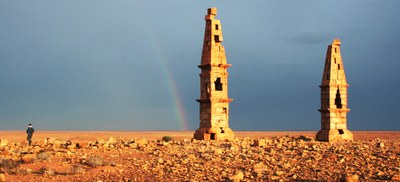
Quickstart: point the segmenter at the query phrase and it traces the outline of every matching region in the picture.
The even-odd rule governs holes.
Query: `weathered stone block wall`
[[[215,19],[214,18],[217,13],[217,8],[210,8],[207,15],[205,17],[206,23],[201,64],[198,66],[201,70],[200,77],[200,99],[196,100],[200,103],[200,126],[196,131],[194,135],[195,139],[209,140],[232,139],[234,136],[233,132],[229,127],[228,120],[229,122],[229,103],[233,100],[228,97],[228,72],[227,70],[231,65],[227,63],[224,46],[220,43],[223,41],[222,28],[219,20]]]
[[[325,62],[324,70],[322,79],[320,87],[321,89],[321,129],[317,135],[317,139],[321,141],[326,141],[330,142],[344,140],[352,140],[352,136],[351,132],[347,128],[347,112],[349,112],[348,105],[348,99],[347,90],[348,86],[345,75],[343,63],[340,52],[340,40],[335,39],[332,44],[328,46]]]

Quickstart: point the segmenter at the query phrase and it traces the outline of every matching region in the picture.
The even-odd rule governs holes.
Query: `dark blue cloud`
[[[217,18],[221,19],[228,62],[234,64],[229,70],[230,95],[234,100],[231,105],[230,125],[235,130],[319,130],[319,88],[327,45],[335,38],[342,39],[342,54],[349,85],[349,129],[354,130],[369,130],[400,129],[395,113],[399,108],[400,75],[396,73],[399,66],[397,53],[400,47],[399,2],[395,0],[378,3],[374,1],[337,1],[330,3],[315,1],[300,2],[296,1],[271,2],[259,0],[251,2],[237,1],[200,2],[179,0],[167,2],[137,1],[118,1],[57,2],[44,0],[39,2],[19,2],[6,0],[0,2],[0,78],[0,129],[20,129],[30,122],[42,129],[145,130],[174,130],[182,128],[168,78],[174,80],[187,116],[190,129],[195,129],[199,126],[198,114],[199,78],[200,70],[196,67],[200,62],[206,10],[210,7],[218,7]]]

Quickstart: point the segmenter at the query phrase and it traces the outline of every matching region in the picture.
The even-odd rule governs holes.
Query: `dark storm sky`
[[[349,88],[349,101],[348,126],[350,130],[399,130],[400,88],[399,60],[400,44],[400,0],[378,1],[374,0],[300,1],[268,1],[264,0],[244,1],[233,0],[207,1],[174,0],[164,1],[139,0],[133,1],[57,1],[49,0],[27,1],[1,0],[0,5],[0,130],[24,129],[29,122],[41,130],[183,130],[185,123],[191,131],[199,126],[198,114],[199,80],[197,66],[200,62],[206,12],[209,7],[218,7],[217,18],[221,20],[228,62],[233,65],[229,70],[229,96],[234,99],[230,106],[230,125],[233,130],[320,130],[319,89],[327,46],[336,38],[340,38],[342,43],[341,50]]]

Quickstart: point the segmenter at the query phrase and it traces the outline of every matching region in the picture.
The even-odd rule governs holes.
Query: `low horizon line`
[[[39,131],[76,131],[95,132],[193,132],[196,130],[49,130],[46,129],[42,130],[36,130]],[[320,130],[234,130],[234,132],[315,132],[313,131],[317,132]],[[349,130],[352,131],[358,132],[367,131],[400,131],[400,130]],[[0,129],[0,132],[5,131],[25,131],[25,129],[17,130],[4,130]]]

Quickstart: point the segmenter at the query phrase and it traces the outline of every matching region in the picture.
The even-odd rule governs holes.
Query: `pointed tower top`
[[[341,42],[340,43],[340,39],[334,39],[332,45],[336,45],[340,46]]]
[[[207,12],[207,16],[206,14],[205,18],[206,22],[208,20],[213,20],[214,18],[217,14],[217,8],[213,7],[211,8],[209,8]]]
[[[211,7],[213,8],[209,8],[208,11],[208,15],[217,15],[217,8],[215,7]]]

